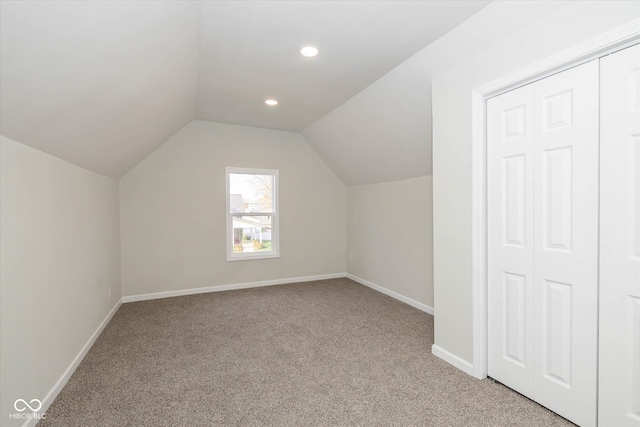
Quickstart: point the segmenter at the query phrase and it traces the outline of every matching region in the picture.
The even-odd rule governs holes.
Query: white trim
[[[486,84],[475,89],[474,91],[486,97],[494,96],[562,71],[609,54],[639,42],[640,32],[640,18],[624,25],[551,56]]]
[[[124,303],[157,299],[181,296],[198,294],[251,288],[278,285],[294,283],[343,278],[347,277],[346,273],[336,273],[330,274],[280,279],[223,285],[198,288],[194,288],[182,290],[169,291],[129,296],[124,296],[122,299]]]
[[[435,344],[432,347],[432,354],[437,357],[443,360],[464,372],[470,375],[474,376],[474,368],[472,364],[449,352],[445,350],[441,347]]]
[[[486,99],[496,95],[594,59],[601,57],[634,44],[640,42],[640,20],[636,19],[620,27],[577,45],[571,48],[479,87],[472,91],[472,223],[472,253],[473,324],[473,356],[472,375],[477,378],[486,378],[488,358],[487,351],[487,237],[486,198],[487,194],[486,179]]]
[[[472,145],[472,174],[474,178],[472,182],[472,261],[473,279],[472,294],[473,316],[473,376],[479,379],[487,377],[488,317],[487,296],[487,228],[486,167],[486,107],[485,97],[473,92],[472,105],[472,134],[474,138]],[[482,143],[477,143],[475,136],[482,135]]]
[[[434,314],[434,309],[427,305],[419,302],[408,297],[402,295],[396,292],[375,284],[359,277],[351,274],[347,272],[346,277],[352,280],[377,291],[407,304],[422,311],[432,315]]]
[[[64,387],[79,365],[93,345],[103,330],[110,321],[122,304],[122,298],[111,310],[103,320],[67,368],[62,375],[42,400],[42,405],[38,413],[41,414],[46,413],[46,411],[53,402]],[[27,419],[22,425],[22,427],[30,427],[35,426],[39,419],[34,418],[32,419]]]

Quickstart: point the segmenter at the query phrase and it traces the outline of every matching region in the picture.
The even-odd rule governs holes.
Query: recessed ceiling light
[[[304,46],[300,51],[301,54],[306,57],[314,57],[318,54],[318,50],[316,47],[312,46]]]
[[[270,106],[274,106],[278,104],[278,101],[274,99],[267,99],[264,103]]]

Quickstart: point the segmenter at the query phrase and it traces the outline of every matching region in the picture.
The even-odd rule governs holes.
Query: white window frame
[[[226,167],[225,171],[226,181],[226,247],[227,261],[236,261],[275,258],[280,258],[279,219],[278,209],[279,197],[279,171],[274,169],[263,169],[236,167]],[[269,213],[257,213],[253,215],[259,216],[272,215],[271,230],[271,251],[267,252],[233,252],[234,235],[233,234],[233,215],[231,212],[230,174],[269,175],[273,176],[273,198],[272,202],[273,211]],[[253,214],[243,213],[242,216],[249,216]]]

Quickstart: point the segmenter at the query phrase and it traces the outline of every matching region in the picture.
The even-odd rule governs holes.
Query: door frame
[[[481,379],[487,377],[488,369],[488,329],[487,318],[488,312],[487,265],[487,175],[486,100],[490,98],[592,60],[596,59],[640,42],[640,18],[617,28],[529,66],[481,86],[472,89],[472,246],[473,336],[473,354],[472,373],[474,377]]]

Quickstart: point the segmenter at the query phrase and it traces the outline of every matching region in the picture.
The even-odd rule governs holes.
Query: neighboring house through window
[[[227,211],[227,242],[227,261],[267,258],[279,257],[278,218],[277,210],[278,180],[278,171],[269,169],[258,169],[226,167]]]

